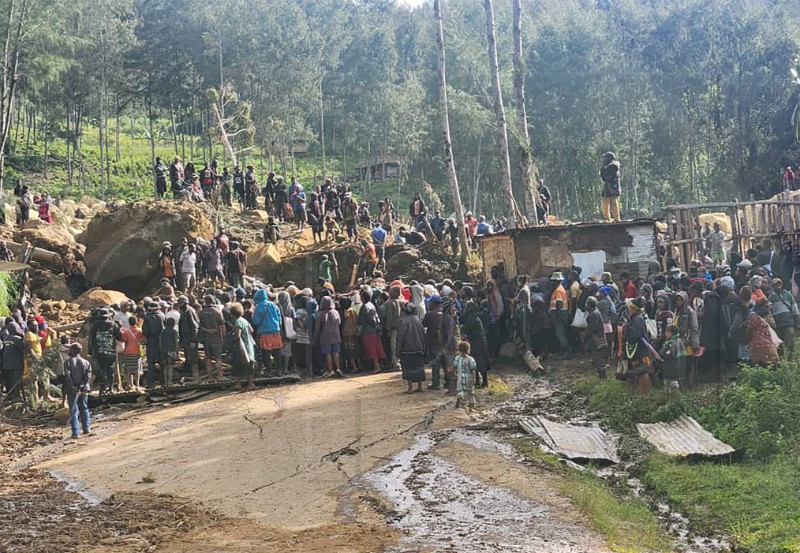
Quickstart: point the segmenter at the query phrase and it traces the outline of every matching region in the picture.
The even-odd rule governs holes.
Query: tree
[[[489,60],[490,64],[492,91],[500,156],[501,180],[505,210],[509,217],[509,222],[512,228],[522,225],[521,215],[514,199],[511,177],[511,171],[509,151],[507,126],[502,94],[497,53],[495,30],[494,11],[492,0],[484,0],[484,6],[486,14],[486,28]]]
[[[522,179],[522,188],[524,192],[527,217],[529,224],[538,226],[537,206],[539,201],[536,185],[538,174],[533,157],[531,141],[529,134],[525,101],[524,78],[525,69],[521,25],[522,14],[521,0],[513,0],[513,29],[514,51],[513,61],[514,69],[514,86],[516,109],[516,138],[519,145],[520,165],[520,171]]]
[[[217,131],[225,149],[230,157],[233,165],[238,165],[238,155],[253,148],[254,127],[250,117],[250,104],[241,100],[231,85],[224,85],[221,90],[211,88],[207,91],[206,96],[214,115],[217,127]]]
[[[441,128],[443,138],[444,154],[450,182],[452,198],[455,211],[459,234],[459,239],[461,247],[461,254],[465,259],[469,251],[469,246],[464,219],[464,212],[462,206],[456,170],[453,157],[453,153],[448,114],[447,97],[446,62],[445,52],[443,23],[441,5],[442,0],[434,0],[434,17],[438,26],[437,40],[438,58],[438,82]]]

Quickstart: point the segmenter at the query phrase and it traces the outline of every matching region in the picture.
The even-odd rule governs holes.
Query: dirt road
[[[519,463],[510,447],[480,432],[462,429],[481,420],[480,413],[471,417],[438,392],[405,395],[397,373],[258,390],[134,415],[119,423],[96,426],[97,435],[65,446],[57,455],[15,476],[21,486],[9,485],[2,495],[15,498],[7,508],[10,523],[17,505],[30,505],[26,510],[39,540],[64,533],[60,526],[37,518],[32,494],[55,499],[47,509],[48,514],[81,510],[80,525],[71,543],[60,542],[62,551],[146,551],[156,544],[159,551],[372,552],[450,551],[607,552],[603,539],[585,528],[576,509],[555,491],[548,473]],[[61,484],[42,477],[43,469],[105,501],[93,508]],[[22,534],[0,546],[3,551],[40,551]]]

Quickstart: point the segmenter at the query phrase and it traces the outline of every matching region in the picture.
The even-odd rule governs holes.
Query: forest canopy
[[[0,111],[0,131],[8,174],[45,173],[59,191],[119,195],[111,185],[122,172],[119,137],[126,132],[166,159],[177,153],[198,163],[211,156],[230,159],[221,144],[215,106],[238,125],[231,146],[240,163],[269,160],[288,172],[287,159],[298,144],[305,145],[318,173],[349,179],[362,159],[390,154],[403,160],[398,189],[409,195],[427,183],[444,199],[449,191],[438,117],[436,30],[431,1],[414,8],[389,0],[0,0],[0,29],[6,45]],[[529,0],[522,3],[522,33],[528,126],[538,171],[554,195],[554,209],[568,219],[596,216],[600,186],[598,171],[601,153],[614,150],[622,164],[623,209],[630,214],[650,214],[669,203],[769,196],[780,190],[782,168],[800,163],[793,118],[800,88],[791,71],[798,66],[800,27],[796,0]],[[448,104],[455,160],[465,207],[494,215],[503,215],[499,158],[486,45],[486,21],[482,0],[443,1],[448,80]],[[508,120],[513,123],[512,0],[494,0],[498,56]],[[151,151],[145,147],[130,178],[148,183]],[[509,124],[513,186],[521,187],[514,125]],[[221,105],[228,93],[236,102]]]

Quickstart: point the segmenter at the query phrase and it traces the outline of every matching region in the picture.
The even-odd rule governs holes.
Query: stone
[[[163,241],[169,241],[174,245],[179,245],[182,238],[210,240],[215,229],[200,206],[186,202],[160,201],[152,200],[145,202],[138,202],[122,205],[113,211],[102,211],[92,218],[85,232],[78,237],[79,241],[86,246],[87,254],[85,259],[87,280],[90,284],[121,291],[132,296],[137,297],[157,287],[158,273],[158,257]]]
[[[98,288],[94,288],[84,293],[75,300],[75,303],[79,305],[81,309],[88,310],[97,307],[104,307],[113,304],[118,304],[129,299],[124,293],[114,290],[106,290]]]

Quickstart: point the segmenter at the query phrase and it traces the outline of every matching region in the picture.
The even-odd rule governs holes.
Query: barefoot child
[[[325,228],[325,240],[326,242],[330,240],[337,241],[340,230],[338,225],[335,219],[333,219],[330,215],[326,215],[324,222]]]
[[[475,393],[476,371],[476,362],[470,355],[470,343],[461,340],[458,345],[456,354],[451,363],[455,374],[457,397],[456,408],[460,407],[466,399],[469,408],[474,408],[476,401]]]
[[[662,371],[662,377],[664,381],[665,393],[670,399],[673,395],[677,397],[680,393],[680,386],[679,381],[685,379],[686,375],[686,354],[685,347],[680,337],[678,327],[673,324],[666,326],[665,333],[665,342],[662,347],[660,353],[663,360]]]

